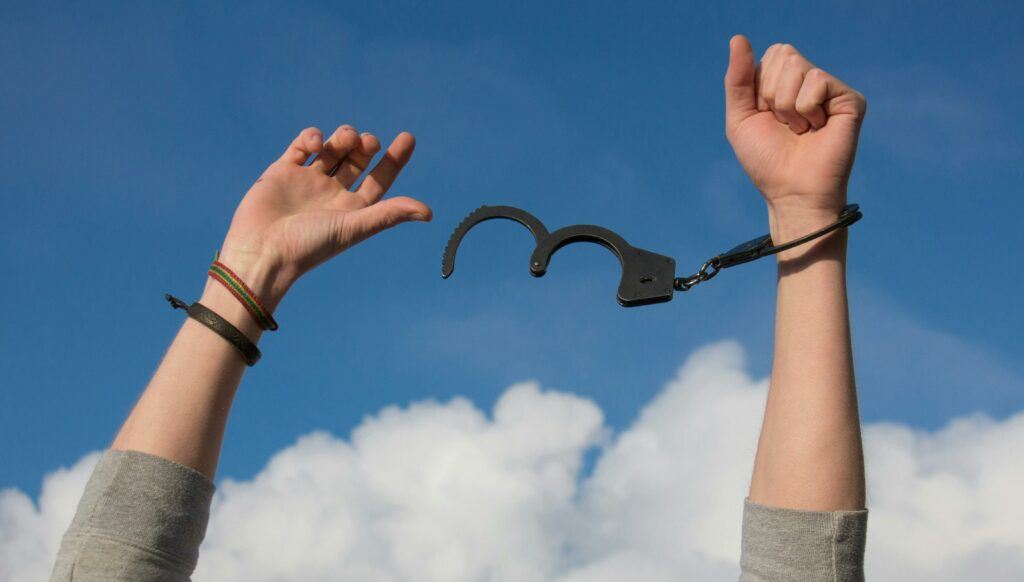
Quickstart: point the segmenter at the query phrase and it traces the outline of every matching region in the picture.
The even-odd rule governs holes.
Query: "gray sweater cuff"
[[[741,582],[828,581],[864,581],[863,567],[868,511],[806,511],[771,507],[753,503],[746,499],[744,508],[741,565]]]
[[[106,450],[100,459],[89,481],[68,534],[72,537],[97,537],[121,542],[150,551],[179,564],[191,571],[196,567],[199,547],[204,537],[209,516],[209,510],[215,488],[213,482],[197,471],[164,458],[140,452]]]

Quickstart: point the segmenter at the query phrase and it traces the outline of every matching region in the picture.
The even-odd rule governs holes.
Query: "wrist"
[[[836,221],[842,209],[842,204],[835,208],[798,207],[774,205],[768,204],[770,232],[774,244],[781,244],[801,237],[830,225]],[[780,263],[797,259],[803,262],[821,259],[845,261],[846,252],[847,228],[841,228],[820,238],[778,254],[777,258]]]
[[[216,260],[231,270],[232,278],[240,280],[258,300],[265,313],[272,315],[277,308],[294,279],[288,276],[287,272],[278,261],[266,256],[241,252],[227,247]],[[231,323],[255,343],[262,334],[263,328],[239,297],[234,294],[223,282],[208,274],[200,302]]]
[[[273,313],[297,277],[283,262],[270,254],[243,250],[235,247],[226,242],[219,253],[217,260],[225,266],[253,292],[269,313]],[[222,287],[222,285],[211,278],[208,282],[208,287],[212,284]]]
[[[264,331],[257,321],[232,293],[217,282],[209,278],[198,302],[218,315],[234,326],[252,342],[257,344]]]

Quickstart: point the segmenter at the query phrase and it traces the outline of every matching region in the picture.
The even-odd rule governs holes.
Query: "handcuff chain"
[[[686,291],[698,284],[714,277],[723,269],[772,255],[810,242],[841,228],[846,228],[860,219],[862,215],[857,204],[848,204],[842,210],[836,221],[816,231],[782,244],[774,244],[769,234],[741,244],[704,262],[697,272],[687,277],[681,277],[673,279],[673,288],[677,291]]]
[[[673,281],[675,290],[680,291],[686,291],[700,283],[714,278],[721,271],[718,255],[704,262],[698,271],[691,276],[677,278]]]

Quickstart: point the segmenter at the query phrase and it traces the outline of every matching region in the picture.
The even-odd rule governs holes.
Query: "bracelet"
[[[212,330],[229,342],[239,351],[248,366],[254,366],[261,357],[261,353],[254,343],[239,330],[229,322],[208,308],[196,301],[190,305],[166,292],[165,297],[174,309],[185,309],[189,316]]]
[[[226,287],[242,304],[253,317],[263,330],[273,331],[278,329],[278,325],[252,290],[229,268],[218,260],[219,251],[208,271],[208,275]]]

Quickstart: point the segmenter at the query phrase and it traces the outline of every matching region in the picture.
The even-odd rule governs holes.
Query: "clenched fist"
[[[738,159],[768,204],[773,235],[787,238],[832,222],[845,204],[847,184],[854,161],[860,127],[866,111],[864,96],[813,64],[789,44],[774,44],[766,50],[759,64],[755,63],[752,47],[745,37],[738,35],[731,39],[729,64],[725,79],[726,109],[726,133]]]

